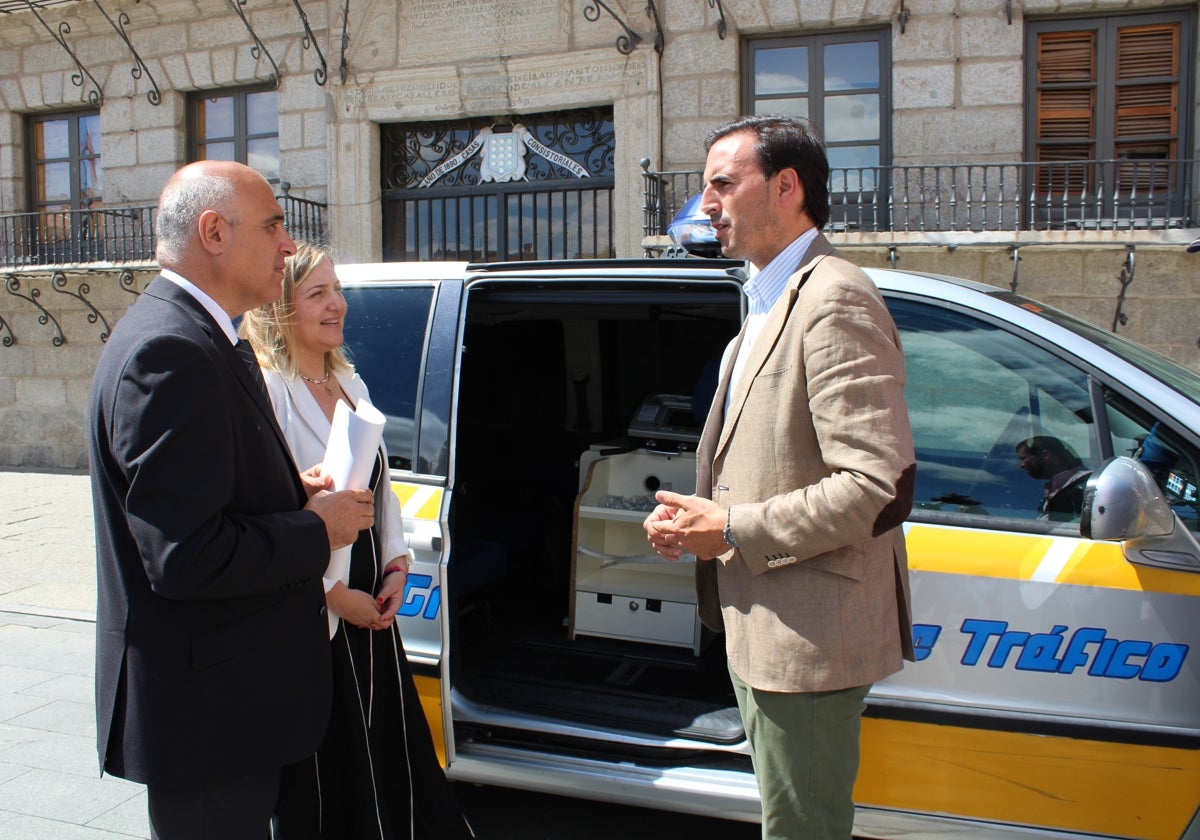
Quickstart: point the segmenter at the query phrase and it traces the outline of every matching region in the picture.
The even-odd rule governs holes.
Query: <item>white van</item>
[[[697,622],[691,567],[649,557],[641,524],[656,489],[694,490],[695,445],[715,384],[714,365],[743,318],[742,263],[683,259],[477,265],[458,263],[344,265],[337,267],[349,302],[346,341],[378,407],[387,414],[391,473],[415,556],[400,625],[430,723],[451,778],[749,821],[759,817],[757,792],[720,640]],[[915,507],[907,525],[918,660],[872,689],[864,722],[855,834],[865,837],[951,838],[1066,837],[1200,838],[1200,511],[1200,377],[1141,348],[1000,288],[897,271],[872,271],[904,338],[918,470]],[[1042,485],[1021,471],[1017,443],[1054,436],[1078,455],[1087,486],[1075,511],[1045,512]]]

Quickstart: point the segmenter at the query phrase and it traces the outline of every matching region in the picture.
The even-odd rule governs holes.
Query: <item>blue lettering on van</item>
[[[441,602],[441,596],[440,585],[429,588],[434,581],[430,575],[420,574],[408,574],[405,586],[404,601],[397,613],[399,616],[406,617],[420,616],[428,621],[436,618]]]
[[[912,627],[914,654],[914,661],[922,661],[930,655],[942,629],[941,625],[915,624]]]
[[[1068,626],[1055,624],[1049,632],[1038,633],[1010,630],[1008,622],[969,618],[962,621],[961,632],[969,637],[961,659],[962,665],[974,667],[983,659],[989,668],[1001,669],[1011,665],[1015,670],[1070,674],[1083,667],[1089,676],[1117,679],[1138,679],[1151,682],[1167,682],[1177,678],[1190,647],[1186,644],[1114,639],[1103,628],[1080,627],[1068,636]]]

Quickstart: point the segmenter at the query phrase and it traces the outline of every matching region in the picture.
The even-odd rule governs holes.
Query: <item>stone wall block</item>
[[[922,7],[922,12],[911,17],[906,25],[904,34],[900,34],[898,25],[893,29],[892,36],[893,62],[897,65],[907,62],[936,60],[940,57],[956,54],[957,19],[947,13],[935,14],[925,14]]]
[[[43,407],[57,407],[66,405],[66,391],[65,382],[62,377],[48,377],[34,376],[16,380],[16,400],[19,405],[32,408]]]
[[[1017,293],[1046,302],[1052,298],[1056,299],[1081,297],[1085,294],[1096,294],[1097,290],[1087,288],[1081,257],[1078,252],[1049,250],[1039,251],[1032,247],[1019,252],[1022,258],[1019,269]],[[1107,287],[1102,292],[1107,293]]]
[[[966,107],[979,106],[986,108],[1001,105],[1020,105],[1023,100],[1023,82],[1021,65],[1010,62],[989,62],[964,63],[960,66],[961,90],[961,104]]]
[[[723,41],[718,38],[715,30],[677,36],[669,44],[667,60],[664,67],[664,77],[679,77],[681,69],[686,68],[688,76],[701,71],[705,76],[725,73],[736,74],[738,63],[737,46],[733,38],[727,38]]]
[[[175,53],[161,57],[159,63],[162,70],[162,75],[155,74],[160,83],[160,88],[167,88],[177,91],[189,91],[198,86],[194,79],[192,68],[193,56]]]
[[[194,89],[204,89],[216,86],[213,58],[210,52],[196,49],[188,52],[186,58],[188,70]],[[226,77],[230,74],[222,74]]]
[[[12,113],[25,110],[26,106],[26,98],[22,78],[8,78],[0,79],[0,103],[5,111]]]
[[[908,64],[893,68],[893,100],[895,110],[939,108],[947,108],[955,105],[955,67],[942,64],[933,64],[923,65]]]
[[[87,325],[94,331],[90,335],[73,323],[68,322],[64,327],[64,332],[67,336],[67,343],[58,347],[51,346],[38,348],[34,355],[35,361],[34,377],[58,378],[65,379],[80,377],[82,371],[88,371],[89,358],[88,345],[93,342],[98,342],[101,331],[100,325]],[[84,321],[81,317],[69,321]]]
[[[135,29],[130,28],[131,41],[161,86],[162,80],[157,73],[161,64],[169,58],[180,54],[182,45],[187,44],[189,27],[186,23],[177,21],[168,23],[159,22],[151,26],[143,25]]]
[[[286,153],[282,156],[281,167],[282,179],[292,184],[303,184],[308,185],[319,184],[323,181],[326,170],[326,154],[324,148]]]
[[[303,115],[299,113],[286,113],[280,112],[278,119],[279,145],[281,150],[303,149],[308,144],[304,143]]]
[[[24,342],[21,335],[14,333],[16,340],[12,345],[6,346],[0,345],[0,383],[8,383],[8,389],[11,394],[13,377],[25,377],[33,375],[35,368],[35,346]],[[9,313],[3,312],[5,319],[12,326]],[[12,399],[7,401],[0,399],[0,405],[12,404]],[[9,336],[6,332],[0,334],[0,338]]]
[[[895,112],[893,119],[895,138],[894,148],[898,150],[918,150],[921,160],[943,162],[978,162],[982,159],[1009,160],[1021,159],[1023,111],[1017,105],[1000,107],[935,110],[919,110],[909,109]],[[898,154],[896,163],[906,161]]]
[[[303,112],[303,136],[302,147],[307,148],[314,148],[323,149],[327,147],[328,139],[328,119],[324,107],[319,110]],[[325,178],[323,176],[319,185],[324,187]]]
[[[664,80],[663,100],[664,116],[669,119],[676,119],[695,118],[700,116],[700,79],[691,78],[674,81]]]
[[[1019,62],[1023,53],[1024,27],[1014,19],[1014,23],[1009,25],[1001,7],[993,3],[982,13],[961,17],[960,40],[963,58],[993,57],[998,58],[1002,57]]]
[[[718,117],[725,115],[731,120],[738,116],[739,87],[735,78],[731,76],[701,80],[700,93],[700,115],[707,118]]]
[[[139,165],[169,163],[174,163],[182,159],[180,153],[184,138],[178,132],[172,129],[148,129],[137,132],[137,153]]]
[[[727,26],[729,33],[743,33],[750,34],[767,28],[769,23],[769,13],[764,2],[760,0],[741,0],[741,2],[724,3]],[[799,0],[800,11],[799,16],[801,20],[830,20],[832,16],[833,0]],[[714,34],[718,17],[713,13],[708,20],[710,26],[705,28]],[[682,12],[685,15],[696,13],[689,9]]]
[[[254,43],[243,24],[233,11],[216,16],[192,21],[188,27],[187,41],[189,50],[200,52],[217,48],[245,46],[247,52]]]

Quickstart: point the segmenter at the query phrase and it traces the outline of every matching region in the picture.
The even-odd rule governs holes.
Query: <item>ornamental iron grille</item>
[[[599,108],[520,116],[386,125],[382,127],[384,259],[394,260],[466,260],[474,262],[526,259],[570,259],[614,256],[612,202],[615,141],[611,108]]]

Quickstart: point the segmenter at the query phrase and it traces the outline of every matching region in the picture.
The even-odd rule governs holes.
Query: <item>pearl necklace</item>
[[[330,370],[327,367],[324,371],[324,378],[316,379],[305,376],[302,372],[298,374],[302,380],[313,385],[322,387],[329,397],[334,394],[327,384],[331,376]]]

